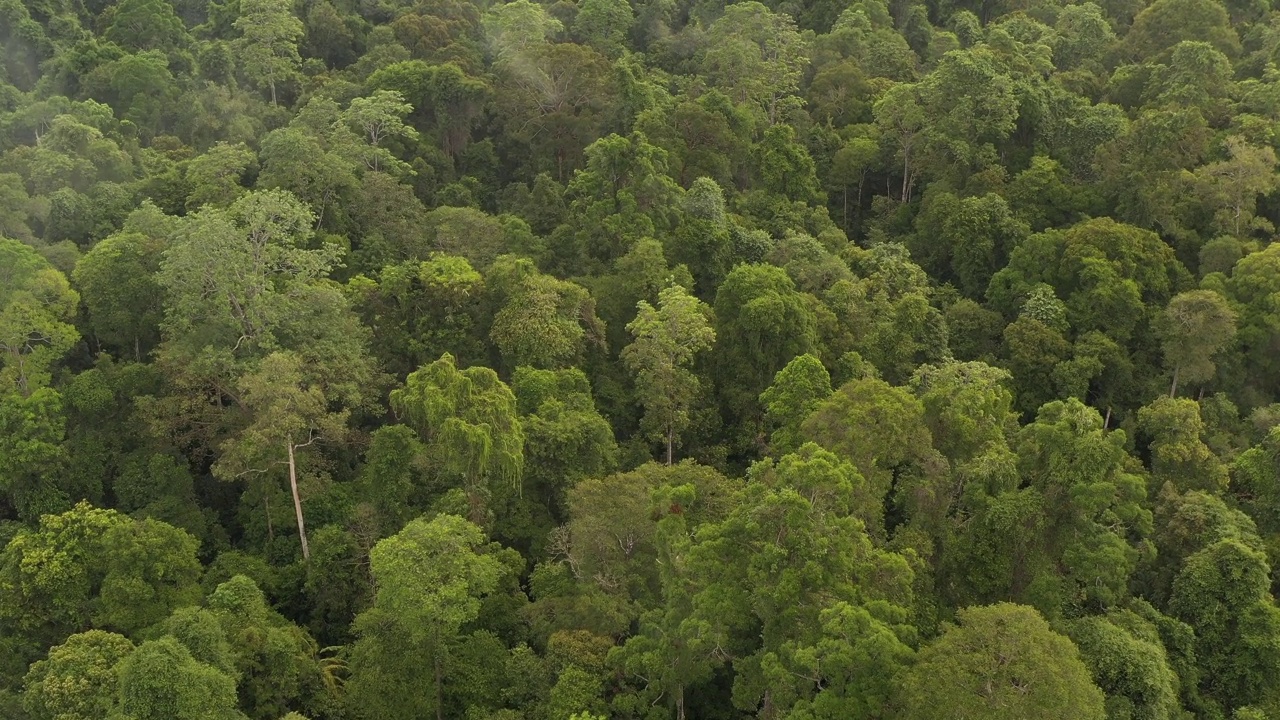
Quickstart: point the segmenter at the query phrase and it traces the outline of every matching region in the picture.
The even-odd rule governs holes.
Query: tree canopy
[[[1049,720],[1256,720],[1280,717],[1280,7],[1261,0],[503,0],[0,0],[0,718],[7,720]]]

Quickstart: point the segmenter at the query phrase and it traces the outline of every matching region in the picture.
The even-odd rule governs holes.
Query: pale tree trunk
[[[675,688],[675,697],[677,713],[677,720],[686,720],[685,706],[684,693],[684,689],[682,683]]]
[[[1179,379],[1179,373],[1180,367],[1175,366],[1173,373],[1172,382],[1169,397],[1173,399],[1176,395]]]
[[[673,463],[673,453],[674,437],[673,428],[669,425],[667,429],[666,438],[666,465],[670,467]]]
[[[903,173],[903,179],[900,197],[901,202],[905,204],[909,200],[908,195],[910,184],[910,161],[909,157],[904,158]]]
[[[286,440],[288,456],[289,477],[294,504],[297,524],[304,560],[309,560],[309,549],[304,520],[296,476],[295,447],[289,435]]]

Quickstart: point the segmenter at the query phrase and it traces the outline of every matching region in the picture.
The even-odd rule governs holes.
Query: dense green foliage
[[[1253,720],[1280,716],[1280,245],[1280,11],[1268,0],[755,0],[730,4],[700,0],[0,0],[0,716],[8,720],[1042,720]]]

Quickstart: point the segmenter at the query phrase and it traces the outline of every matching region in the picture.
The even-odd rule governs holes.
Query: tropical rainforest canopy
[[[770,0],[514,0],[0,0],[0,718],[18,720],[1266,720],[1280,708],[1280,242],[1280,12],[1262,0]]]

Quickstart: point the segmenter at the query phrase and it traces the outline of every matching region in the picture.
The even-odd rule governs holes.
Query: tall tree
[[[242,182],[249,169],[257,166],[257,158],[254,152],[243,143],[231,144],[220,141],[206,152],[191,160],[186,169],[186,176],[191,185],[191,191],[186,201],[187,209],[197,210],[207,204],[222,207],[227,207],[247,191]]]
[[[569,610],[578,619],[576,626],[607,634],[633,621],[642,609],[656,606],[662,589],[662,569],[657,559],[664,550],[659,537],[662,514],[676,512],[685,516],[685,527],[692,529],[703,523],[720,519],[730,509],[735,483],[714,470],[687,459],[670,467],[650,461],[632,471],[583,480],[568,490],[569,522],[552,536],[551,546],[576,584],[572,598],[580,608]],[[677,569],[684,582],[692,579]],[[659,498],[669,498],[669,503],[659,503]],[[677,489],[683,487],[693,489],[688,493]],[[679,538],[672,537],[665,540],[681,542]],[[539,603],[554,607],[552,602]]]
[[[1109,716],[1128,712],[1133,716],[1175,718],[1184,714],[1179,697],[1180,681],[1178,659],[1163,646],[1160,629],[1153,620],[1171,625],[1177,622],[1162,616],[1153,608],[1143,603],[1135,603],[1135,610],[1117,610],[1102,616],[1090,616],[1065,624],[1065,632],[1079,648],[1082,660],[1089,667],[1095,681],[1106,695]]]
[[[1053,631],[1033,608],[1005,603],[996,605],[963,609],[958,612],[958,625],[948,627],[940,637],[920,651],[916,663],[904,677],[901,687],[902,717],[909,720],[976,717],[992,720],[1101,720],[1106,717],[1103,694],[1094,683],[1072,640]]]
[[[603,330],[595,314],[594,301],[587,290],[578,284],[538,272],[528,259],[504,256],[495,261],[486,278],[490,292],[503,303],[494,315],[489,335],[509,367],[529,366],[540,368],[559,368],[569,364],[587,349],[589,339],[593,344],[603,342]]]
[[[623,54],[626,38],[634,19],[634,14],[630,3],[617,0],[584,0],[574,20],[572,32],[576,39],[583,43],[594,47],[609,58],[616,58]]]
[[[525,440],[525,480],[523,493],[530,501],[542,503],[549,517],[561,523],[567,516],[567,492],[585,479],[601,477],[615,470],[617,465],[617,447],[612,427],[596,408],[588,378],[580,369],[538,370],[526,367],[517,369],[512,379],[512,388],[517,398]],[[521,513],[521,522],[515,524],[537,526]]]
[[[920,89],[916,84],[901,83],[889,88],[874,105],[875,123],[881,131],[881,144],[892,149],[901,168],[900,187],[896,197],[899,202],[906,203],[911,201],[916,179],[921,173],[920,166],[927,116],[920,100]]]
[[[298,480],[298,452],[318,442],[341,442],[345,435],[348,410],[332,411],[322,383],[304,374],[301,359],[293,353],[275,352],[263,359],[257,367],[238,381],[239,401],[252,418],[248,427],[222,445],[223,454],[214,467],[214,474],[229,480],[251,473],[266,473],[273,476],[273,466],[285,465],[294,505],[296,523],[304,560],[311,559]]]
[[[580,165],[583,149],[600,135],[605,110],[611,106],[616,91],[609,78],[611,66],[607,58],[591,48],[570,43],[531,42],[517,52],[500,56],[496,66],[500,79],[495,96],[497,106],[510,139],[530,145],[535,152],[532,161],[535,171],[550,171],[562,182],[569,180],[573,169]],[[539,27],[527,28],[535,38]]]
[[[79,295],[71,288],[64,275],[53,267],[33,249],[15,240],[0,238],[0,395],[12,393],[28,396],[50,383],[52,365],[63,357],[79,339],[79,335],[70,323],[79,302]]]
[[[928,119],[923,128],[919,168],[933,178],[945,178],[959,184],[968,181],[967,173],[978,174],[998,163],[996,145],[1013,133],[1018,115],[1018,101],[1013,78],[1005,71],[1004,64],[992,49],[983,44],[948,53],[939,61],[937,68],[918,84],[919,104],[924,117]]]
[[[226,210],[208,207],[184,219],[160,266],[159,280],[167,292],[159,362],[172,386],[166,395],[143,404],[154,429],[196,452],[218,453],[239,447],[248,454],[220,466],[219,476],[230,478],[270,464],[255,455],[273,432],[271,419],[253,429],[259,418],[284,411],[290,425],[275,446],[281,450],[308,442],[307,427],[337,427],[325,419],[362,406],[376,396],[378,377],[366,345],[367,334],[336,287],[321,282],[339,254],[335,246],[308,247],[313,216],[291,193],[274,190],[248,193]],[[260,365],[274,353],[280,353],[267,368],[289,373],[291,381],[281,386]],[[256,438],[242,446],[227,442],[244,431],[239,439]],[[253,488],[264,492],[270,485],[255,483]],[[297,404],[305,399],[308,408],[304,413]],[[288,433],[303,433],[285,442]]]
[[[1243,137],[1231,136],[1225,142],[1228,159],[1204,165],[1196,170],[1206,202],[1213,212],[1217,228],[1238,238],[1247,237],[1256,231],[1269,232],[1274,229],[1269,221],[1255,216],[1258,197],[1270,195],[1278,186],[1276,171],[1277,161],[1273,148],[1250,145]]]
[[[162,620],[175,608],[187,605],[198,599],[201,566],[196,558],[197,541],[186,532],[155,520],[136,520],[113,510],[99,509],[82,502],[68,512],[42,517],[38,528],[17,533],[0,556],[0,627],[21,653],[39,654],[43,648],[62,642],[69,634],[95,628],[136,634]]]
[[[448,351],[467,364],[484,356],[478,325],[481,321],[480,306],[484,293],[484,278],[462,257],[435,253],[428,261],[414,261],[384,265],[374,278],[358,276],[348,283],[347,292],[363,322],[374,330],[372,348],[386,369],[398,376],[403,376]]]
[[[376,90],[371,95],[353,99],[341,118],[359,132],[369,147],[365,154],[364,162],[367,168],[375,172],[388,171],[408,168],[382,144],[389,139],[399,137],[411,140],[417,138],[417,132],[403,122],[403,118],[413,109],[398,92],[391,90]]]
[[[330,244],[314,250],[306,246],[315,216],[290,193],[277,190],[252,192],[236,202],[227,211],[207,207],[187,218],[162,260],[159,279],[168,293],[164,323],[165,347],[161,353],[179,362],[191,362],[208,349],[246,357],[278,343],[277,334],[304,302],[303,286],[325,275],[337,259],[338,248]]]
[[[1280,318],[1280,309],[1274,301],[1280,291],[1280,245],[1273,244],[1239,259],[1225,285],[1226,294],[1239,314],[1239,327],[1238,336],[1248,377],[1244,381],[1246,389],[1272,396],[1280,384]]]
[[[1012,317],[1038,283],[1048,284],[1065,304],[1068,324],[1078,333],[1099,330],[1118,342],[1127,342],[1140,327],[1143,320],[1156,312],[1189,283],[1190,277],[1185,267],[1176,259],[1173,249],[1154,232],[1117,222],[1109,218],[1097,218],[1079,223],[1066,229],[1053,229],[1031,236],[1011,251],[1008,265],[993,276],[985,294],[993,307]]]
[[[245,716],[238,710],[235,680],[230,673],[197,660],[188,649],[171,635],[155,640],[146,641],[118,664],[120,711],[123,716],[137,720],[244,720]]]
[[[708,678],[716,664],[713,652],[706,646],[708,642],[697,619],[692,617],[692,598],[689,567],[679,560],[689,551],[692,529],[684,509],[692,506],[697,499],[697,491],[691,484],[654,493],[653,514],[659,516],[653,536],[662,595],[662,605],[644,614],[640,621],[640,630],[610,652],[609,658],[626,672],[645,679],[646,689],[659,694],[652,704],[669,697],[668,704],[674,708],[676,720],[687,720],[686,689]],[[682,512],[672,511],[677,506]]]
[[[1036,600],[1046,613],[1056,613],[1055,603],[1109,607],[1127,596],[1129,576],[1145,552],[1149,552],[1152,512],[1143,505],[1147,494],[1145,479],[1135,461],[1124,451],[1125,436],[1122,431],[1105,432],[1100,413],[1074,399],[1044,404],[1033,423],[1021,429],[1017,437],[1018,473],[1040,497],[1046,521],[1037,539],[1056,567],[1056,574],[1043,576],[1041,592],[1057,585],[1048,597]]]
[[[1201,688],[1225,709],[1264,702],[1280,676],[1280,611],[1270,593],[1270,569],[1264,554],[1234,539],[1223,539],[1190,556],[1175,579],[1169,603],[1169,613],[1196,628],[1196,655],[1202,671]]]
[[[91,720],[108,717],[116,705],[118,680],[116,668],[119,662],[135,650],[134,644],[126,637],[97,629],[70,636],[65,642],[50,649],[47,658],[32,664],[24,680],[23,704],[35,720]]]
[[[783,119],[786,102],[798,90],[801,77],[808,64],[805,41],[794,25],[794,20],[785,14],[773,12],[757,1],[728,5],[723,15],[712,24],[708,31],[708,47],[703,58],[703,69],[708,77],[738,102],[748,102],[772,124]]]
[[[492,369],[481,367],[457,368],[453,356],[447,354],[410,374],[402,387],[391,392],[391,407],[423,436],[434,465],[442,475],[461,484],[469,497],[471,521],[486,525],[488,482],[501,481],[519,487],[524,464],[524,437],[514,394]]]
[[[342,227],[351,194],[358,183],[357,173],[363,152],[358,136],[343,124],[337,122],[339,114],[336,104],[329,104],[321,100],[313,100],[289,126],[268,133],[261,138],[260,153],[262,168],[257,184],[261,189],[278,189],[288,191],[307,204],[315,215],[314,228]]]
[[[1222,295],[1210,290],[1192,290],[1174,296],[1158,319],[1158,329],[1162,338],[1166,366],[1172,374],[1169,396],[1175,398],[1180,381],[1203,383],[1212,379],[1217,369],[1213,357],[1235,337],[1236,314]]]
[[[1138,411],[1139,426],[1153,438],[1150,448],[1152,477],[1157,483],[1170,482],[1180,491],[1199,490],[1221,496],[1228,487],[1228,469],[1203,441],[1206,429],[1198,404],[1194,400],[1162,397]]]
[[[796,450],[805,441],[801,425],[819,403],[827,399],[832,393],[831,379],[827,370],[816,356],[806,353],[795,358],[776,374],[772,385],[761,394],[760,401],[765,410],[765,420],[773,427],[770,439],[770,447],[773,453],[780,454]]]
[[[390,65],[374,72],[365,83],[367,87],[396,92],[402,96],[402,101],[412,106],[411,120],[424,132],[435,138],[442,151],[452,158],[457,158],[467,149],[473,125],[478,122],[493,91],[486,80],[472,76],[453,63],[432,65],[420,60],[410,60]]]
[[[1235,29],[1231,27],[1229,14],[1223,5],[1205,0],[1158,0],[1137,13],[1130,30],[1124,40],[1125,50],[1134,58],[1157,57],[1184,40],[1203,40],[1227,55],[1235,55],[1240,50],[1240,41]]]
[[[331,697],[333,678],[326,678],[325,662],[308,633],[276,612],[253,580],[243,575],[237,575],[219,585],[207,596],[204,608],[185,608],[175,612],[162,626],[168,633],[180,638],[199,660],[230,672],[236,679],[241,708],[254,720],[269,720],[279,717],[292,707],[315,707]],[[218,632],[226,638],[224,647],[218,641]]]
[[[666,445],[666,465],[672,465],[677,435],[689,425],[688,408],[698,392],[698,379],[688,368],[697,353],[710,349],[715,340],[715,331],[707,320],[711,309],[680,286],[673,284],[659,293],[657,310],[644,299],[637,304],[638,315],[627,327],[634,337],[634,342],[622,351],[622,360],[635,374],[639,401],[646,409],[644,423]]]
[[[900,607],[910,603],[912,573],[903,557],[874,546],[854,510],[865,495],[865,481],[852,465],[809,443],[794,454],[756,464],[726,519],[700,528],[685,560],[696,576],[691,628],[701,635],[696,641],[719,657],[731,659],[734,672],[732,703],[740,710],[757,712],[761,718],[786,717],[791,708],[809,703],[841,705],[855,717],[874,717],[875,707],[858,708],[859,698],[887,696],[892,678],[911,653],[903,641],[913,639]],[[847,665],[848,657],[866,649],[876,659]]]
[[[26,396],[16,393],[0,394],[0,491],[21,520],[34,523],[44,514],[63,511],[69,507],[71,499],[60,484],[68,459],[65,443],[67,418],[63,396],[53,388],[43,387]]]
[[[499,58],[515,56],[532,46],[544,43],[557,33],[564,29],[563,23],[548,12],[542,5],[524,0],[515,0],[515,2],[492,6],[487,12],[482,23],[493,54]]]
[[[289,81],[302,65],[298,49],[298,43],[305,33],[303,23],[294,15],[290,4],[281,0],[241,0],[240,15],[234,26],[243,34],[238,45],[244,61],[244,71],[259,85],[265,84],[269,88],[272,105],[277,104],[277,84]]]
[[[895,387],[876,377],[864,377],[852,380],[815,405],[799,427],[800,435],[852,463],[865,480],[866,493],[855,511],[873,533],[882,533],[884,509],[895,479],[921,465],[929,455],[931,445],[929,432],[925,425],[922,404],[904,388]]]
[[[159,327],[163,312],[163,295],[156,277],[166,240],[134,232],[122,232],[110,236],[98,243],[77,262],[73,277],[82,294],[89,317],[89,326],[99,342],[132,354],[138,362],[159,342]]]
[[[64,276],[31,248],[14,240],[0,238],[0,494],[23,520],[35,523],[43,513],[65,511],[72,500],[58,484],[66,457],[64,446],[66,416],[61,392],[50,386],[55,366],[80,339],[72,322],[80,296],[72,289]]]
[[[736,378],[735,382],[721,383],[721,390],[732,410],[745,416],[752,415],[759,396],[777,372],[795,357],[818,350],[817,320],[811,296],[798,292],[794,283],[781,267],[759,264],[743,264],[734,268],[717,290],[715,302],[716,334],[720,341],[718,354],[719,368],[725,378]]]
[[[993,193],[980,197],[958,198],[948,192],[927,194],[921,213],[916,219],[917,234],[909,246],[915,259],[935,276],[955,278],[959,287],[970,297],[980,298],[987,287],[993,274],[1006,265],[1010,251],[1022,243],[1028,234],[1028,228],[1015,218],[1004,198]]]
[[[378,543],[370,557],[371,570],[378,587],[372,607],[355,620],[361,638],[352,649],[346,698],[353,717],[398,720],[434,715],[439,720],[446,716],[443,701],[445,668],[451,653],[458,651],[457,642],[461,627],[475,620],[481,609],[480,597],[494,591],[508,569],[497,557],[485,551],[485,535],[480,528],[457,516],[439,515],[429,520],[423,517],[410,523],[397,534]],[[416,681],[423,681],[434,690],[425,694]]]
[[[132,51],[157,49],[170,50],[182,47],[191,41],[172,3],[162,0],[124,0],[115,6],[110,25],[103,34],[104,38]]]

